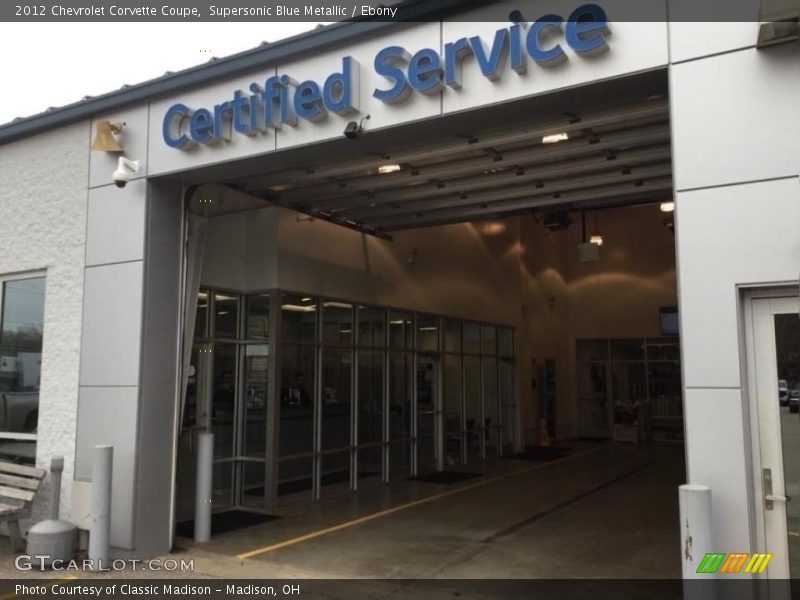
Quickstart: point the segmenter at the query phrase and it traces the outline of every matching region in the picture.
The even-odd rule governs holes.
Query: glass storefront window
[[[38,427],[38,413],[44,316],[45,277],[0,281],[0,380],[0,395],[4,408],[0,425],[0,439],[2,432],[36,434]],[[0,440],[0,459],[31,464],[35,463],[36,444],[34,440]]]
[[[306,499],[311,496],[313,488],[313,461],[311,457],[304,457],[295,459],[283,460],[278,463],[278,497],[284,497],[288,496],[300,499]]]
[[[480,339],[480,326],[474,323],[463,323],[463,349],[464,353],[479,354],[481,346]]]
[[[473,462],[480,459],[482,439],[481,437],[482,399],[481,358],[473,356],[465,356],[463,362],[464,373],[466,437],[465,441],[466,445],[468,462]]]
[[[324,348],[322,356],[322,411],[321,422],[322,432],[321,436],[322,450],[326,450],[350,447],[351,418],[352,372],[352,350],[335,348]]]
[[[487,439],[487,456],[497,455],[499,451],[499,431],[500,427],[499,414],[498,389],[497,358],[483,357],[483,393],[484,415],[484,428],[488,430]]]
[[[647,397],[647,389],[646,366],[644,362],[623,362],[619,363],[612,363],[611,368],[611,380],[612,396],[616,404],[637,404],[646,401]]]
[[[194,334],[196,338],[206,338],[208,335],[208,320],[209,292],[206,290],[202,290],[198,293],[197,302],[197,306],[195,320]]]
[[[645,358],[645,351],[644,340],[640,338],[638,339],[611,339],[610,344],[612,361],[643,361]]]
[[[233,446],[236,391],[237,383],[237,345],[230,343],[216,343],[213,347],[212,355],[213,369],[211,424],[214,435],[214,458],[223,458],[232,456],[235,452]]]
[[[323,309],[322,316],[323,320],[322,331],[323,344],[327,344],[345,346],[353,345],[353,305],[334,301],[324,301],[322,304]]]
[[[217,292],[214,296],[214,338],[236,338],[238,333],[237,329],[238,319],[239,297],[234,295],[225,293]]]
[[[368,347],[381,348],[385,347],[385,312],[383,309],[365,306],[358,306],[358,344],[363,347]]]
[[[390,439],[410,438],[411,434],[411,422],[412,390],[411,383],[412,355],[405,353],[391,353],[389,357],[389,401]]]
[[[398,350],[406,350],[412,348],[413,332],[413,321],[412,314],[390,311],[389,316],[389,344],[391,349]]]
[[[680,361],[680,352],[679,343],[676,338],[653,338],[647,340],[647,357],[648,361]]]
[[[508,358],[512,358],[514,355],[514,350],[513,329],[506,327],[498,327],[498,351],[500,356]]]
[[[489,325],[483,325],[481,328],[481,353],[487,355],[497,355],[497,338],[496,327]]]
[[[445,455],[449,464],[461,463],[462,401],[462,367],[461,363],[462,357],[458,355],[446,354],[444,358],[444,379],[443,383],[444,403]]]
[[[249,344],[245,346],[244,423],[244,436],[243,451],[244,455],[259,458],[264,458],[266,450],[266,420],[267,410],[269,346],[265,344]]]
[[[439,319],[436,317],[424,315],[417,316],[417,349],[421,351],[430,352],[437,352],[439,349],[439,340],[438,336],[439,330]]]
[[[584,362],[607,361],[609,357],[609,345],[607,340],[587,340],[577,340],[577,361]]]
[[[358,464],[358,472],[359,486],[363,486],[366,483],[380,483],[381,481],[383,454],[383,448],[379,446],[370,446],[372,447],[359,448],[357,456]]]
[[[461,321],[446,318],[444,328],[444,338],[445,352],[461,353],[462,349],[461,344]]]
[[[314,397],[316,348],[311,346],[284,345],[280,359],[281,384],[280,397],[280,411],[279,456],[285,456],[312,452],[314,448]]]
[[[265,498],[265,483],[266,465],[264,461],[248,461],[243,463],[243,475],[242,504],[245,506],[250,506],[254,508],[259,508],[264,504]]]
[[[384,369],[382,352],[366,351],[359,351],[358,358],[358,445],[380,442],[383,440],[383,421],[384,417],[383,402],[383,373]]]
[[[247,308],[246,335],[246,339],[269,339],[270,335],[270,294],[255,294],[247,297]]]
[[[317,305],[316,300],[312,297],[284,294],[281,303],[282,327],[282,334],[284,342],[292,342],[315,343],[317,337],[316,333]]]
[[[350,487],[350,451],[325,454],[321,456],[321,495],[327,495],[347,491]]]

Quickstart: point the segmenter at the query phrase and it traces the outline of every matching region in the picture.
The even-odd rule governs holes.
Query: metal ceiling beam
[[[546,135],[563,132],[577,133],[587,129],[630,124],[649,120],[656,121],[668,119],[668,103],[664,99],[648,103],[586,115],[576,120],[565,114],[563,122],[551,121],[510,131],[496,132],[478,136],[473,140],[465,138],[422,149],[403,150],[395,153],[389,152],[379,157],[372,157],[350,163],[299,169],[272,173],[250,179],[242,182],[252,181],[254,187],[268,188],[272,185],[302,185],[310,179],[316,180],[355,174],[366,171],[377,171],[378,167],[389,162],[401,164],[406,163],[422,163],[485,148],[523,143],[532,139],[540,141]]]
[[[359,199],[360,205],[336,210],[336,214],[357,220],[385,214],[396,214],[401,210],[421,210],[440,199],[451,199],[479,191],[492,190],[499,195],[503,189],[516,187],[527,184],[532,184],[541,189],[550,189],[554,178],[572,177],[599,172],[615,172],[620,173],[624,170],[649,164],[669,162],[671,153],[668,144],[641,150],[631,150],[619,152],[614,160],[610,160],[606,155],[602,155],[525,170],[521,173],[513,168],[498,174],[450,180],[444,188],[426,187],[421,191],[418,186],[391,194],[379,194],[370,200],[374,206],[364,206],[364,199]]]
[[[267,198],[258,197],[267,202],[286,209],[304,214],[312,218],[329,222],[333,224],[357,231],[357,232],[390,241],[393,240],[392,236],[384,231],[369,224],[362,223],[332,215],[316,209],[304,209],[287,206],[278,201],[271,200]]]
[[[417,176],[408,171],[366,178],[347,184],[343,188],[339,185],[327,185],[299,190],[281,195],[279,199],[289,205],[306,206],[311,205],[328,208],[364,205],[357,198],[348,203],[342,203],[337,199],[343,196],[351,196],[355,192],[364,192],[366,196],[380,189],[403,188],[411,184],[427,181],[432,182],[462,176],[468,173],[481,174],[486,170],[498,165],[528,167],[535,164],[589,155],[612,149],[617,150],[666,142],[670,134],[668,124],[648,126],[634,130],[606,134],[597,142],[593,144],[581,139],[519,149],[503,153],[503,161],[496,161],[489,157],[476,157],[419,169]]]
[[[443,221],[470,220],[476,218],[483,218],[487,215],[501,215],[505,213],[529,208],[571,204],[584,201],[611,198],[622,195],[672,190],[672,178],[667,176],[641,181],[633,181],[623,184],[616,183],[612,185],[583,188],[563,193],[556,197],[551,194],[543,195],[530,195],[524,198],[501,201],[476,206],[472,205],[455,209],[446,209],[406,215],[372,221],[371,225],[381,230],[393,230],[433,225]]]
[[[660,192],[651,188],[642,192],[629,194],[615,195],[611,197],[586,200],[574,207],[568,204],[561,204],[555,205],[545,204],[499,213],[488,212],[484,214],[473,216],[466,220],[460,217],[439,220],[429,223],[410,223],[406,225],[393,227],[386,230],[393,232],[426,227],[441,226],[462,223],[472,223],[500,219],[506,219],[517,216],[530,215],[539,208],[544,209],[560,209],[580,211],[585,210],[598,210],[648,204],[654,204],[658,201],[653,197]]]

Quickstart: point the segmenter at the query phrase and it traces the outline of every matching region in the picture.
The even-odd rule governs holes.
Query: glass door
[[[611,398],[609,387],[609,340],[577,340],[577,378],[579,433],[580,437],[606,439],[612,437],[612,427],[614,416],[614,403]]]
[[[179,438],[176,483],[176,522],[188,521],[194,517],[195,503],[197,435],[207,430],[208,406],[210,395],[209,374],[210,344],[195,344],[192,351],[187,382],[186,396]]]
[[[582,437],[607,439],[611,437],[614,405],[609,396],[608,385],[608,364],[604,363],[578,364],[579,433]]]
[[[756,415],[754,436],[757,440],[754,454],[755,492],[757,510],[761,513],[758,552],[773,554],[762,576],[772,579],[800,578],[800,412],[800,319],[798,315],[799,304],[796,296],[781,298],[755,298],[751,300],[749,316],[751,323],[746,323],[751,414]],[[782,398],[782,389],[788,390],[788,402]]]
[[[199,293],[195,327],[195,339],[190,362],[178,453],[176,508],[176,522],[193,519],[197,462],[198,434],[209,431],[214,434],[212,509],[216,512],[237,508],[263,510],[268,506],[267,471],[267,422],[269,358],[269,295],[258,294],[244,298],[231,293],[203,290]]]
[[[421,354],[417,357],[416,432],[417,475],[423,475],[443,469],[443,454],[441,449],[442,431],[442,418],[439,361],[438,356]]]

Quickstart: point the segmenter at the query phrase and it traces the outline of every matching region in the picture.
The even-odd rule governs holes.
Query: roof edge
[[[384,21],[373,18],[343,21],[222,58],[137,84],[0,125],[0,145],[56,128],[84,120],[98,114],[180,91],[194,88],[245,72],[267,67],[308,53],[351,42],[359,38],[422,22],[430,22],[465,10],[473,5],[486,3],[475,0],[410,0],[397,6],[403,6],[404,21]]]

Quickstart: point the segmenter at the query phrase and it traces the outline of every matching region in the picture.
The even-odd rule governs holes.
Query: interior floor
[[[255,578],[517,578],[600,578],[623,579],[680,577],[678,514],[676,487],[685,480],[682,443],[634,444],[604,443],[573,443],[571,453],[551,462],[503,459],[485,464],[483,476],[453,486],[405,481],[283,509],[279,520],[216,536],[208,544],[196,545],[189,539],[178,538],[176,551],[195,558],[196,576]]]

